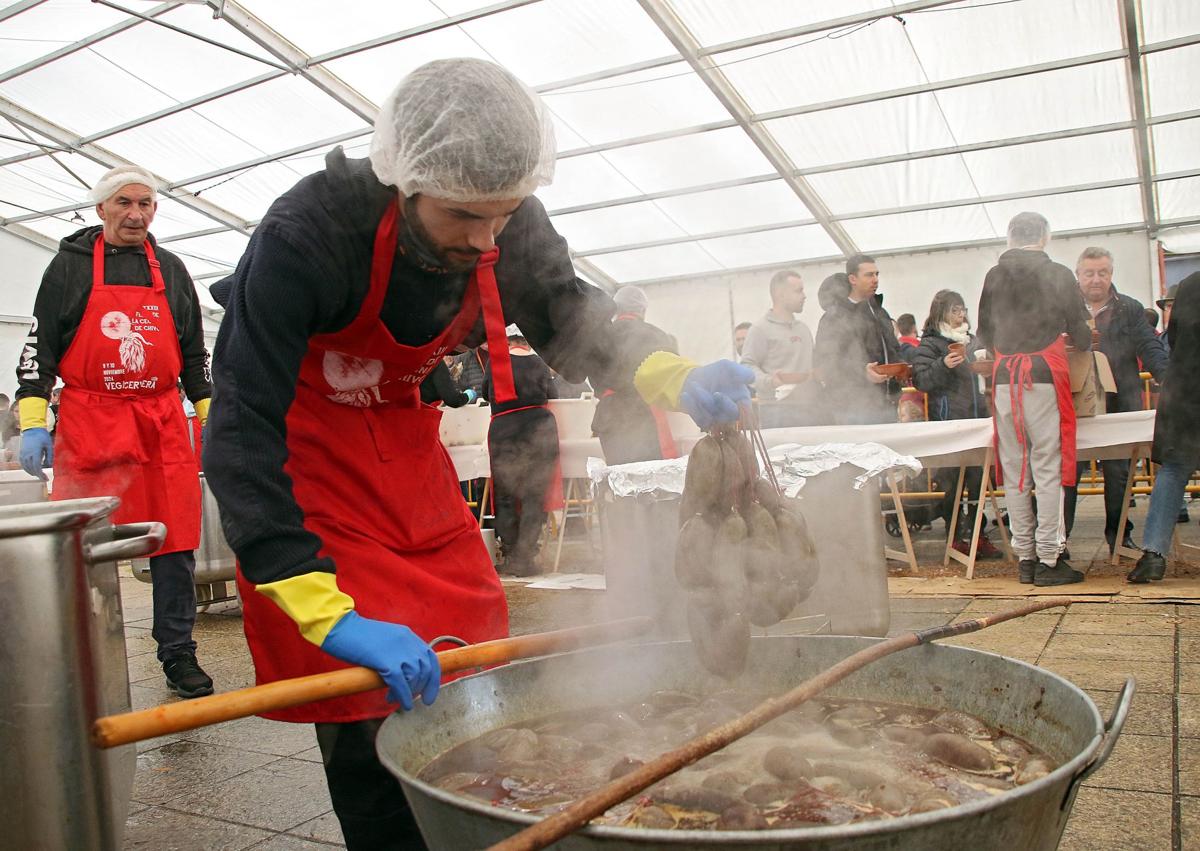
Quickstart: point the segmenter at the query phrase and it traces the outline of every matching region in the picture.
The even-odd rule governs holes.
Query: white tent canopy
[[[583,276],[607,284],[720,275],[782,263],[816,264],[857,251],[890,252],[976,245],[1001,238],[1009,216],[1023,208],[1042,211],[1058,232],[1136,231],[1153,236],[1200,222],[1200,4],[1191,0],[909,0],[507,0],[480,6],[476,0],[364,0],[339,4],[310,0],[210,0],[203,2],[23,0],[0,4],[0,227],[46,246],[94,218],[84,193],[105,168],[128,160],[152,170],[167,186],[153,231],[204,283],[229,273],[271,202],[341,144],[351,156],[364,156],[376,105],[405,73],[432,58],[475,56],[500,62],[541,93],[555,117],[559,142],[557,179],[538,194],[570,243]]]

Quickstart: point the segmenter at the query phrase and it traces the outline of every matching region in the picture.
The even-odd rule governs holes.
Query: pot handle
[[[85,547],[84,559],[87,564],[93,565],[98,563],[125,560],[145,556],[158,550],[164,542],[167,532],[166,526],[162,522],[152,521],[117,525],[113,527],[114,540]]]
[[[1104,765],[1114,749],[1125,724],[1136,688],[1135,679],[1128,676],[1118,696],[1116,705],[1110,717],[1104,725],[1104,735],[1099,749],[1093,759],[1078,772],[1069,784],[1063,801],[1064,806],[1071,800],[1077,787]]]

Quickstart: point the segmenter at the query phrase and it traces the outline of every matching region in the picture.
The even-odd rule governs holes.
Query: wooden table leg
[[[899,526],[905,546],[904,553],[885,547],[884,552],[886,557],[895,560],[907,562],[914,573],[920,573],[912,544],[898,485],[894,471],[889,471],[887,475]]]
[[[575,479],[567,479],[567,487],[564,496],[564,502],[562,516],[562,521],[558,530],[558,537],[555,556],[553,566],[551,573],[558,573],[562,550],[567,524],[568,515],[570,508],[570,500],[574,492],[575,483]]]
[[[479,527],[482,528],[487,510],[487,505],[491,491],[492,480],[489,476],[485,481],[478,505],[478,517]]]
[[[998,464],[993,446],[988,446],[982,477],[980,502],[982,507],[985,493],[996,516],[998,527],[1000,531],[1001,545],[1008,561],[1016,560],[1011,545],[1009,530],[1002,520],[999,504],[995,491],[991,487],[993,464]]]
[[[954,550],[953,545],[956,536],[959,513],[964,485],[966,466],[960,465],[959,473],[952,503],[953,508],[948,530],[948,534],[943,561],[943,567],[948,566],[949,561],[952,557],[961,560],[961,554]]]

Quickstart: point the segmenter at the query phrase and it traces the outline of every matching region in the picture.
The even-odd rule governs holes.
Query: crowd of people
[[[1171,534],[1161,517],[1188,520],[1183,489],[1196,465],[1199,441],[1181,431],[1180,409],[1190,403],[1189,374],[1179,363],[1195,363],[1188,342],[1190,320],[1171,310],[1184,284],[1176,285],[1158,302],[1164,331],[1158,332],[1159,315],[1115,286],[1113,253],[1101,247],[1086,247],[1072,270],[1051,260],[1045,251],[1051,235],[1048,221],[1037,213],[1021,213],[1008,224],[1008,249],[985,277],[974,330],[963,294],[946,288],[935,293],[919,333],[914,313],[891,318],[878,291],[879,267],[874,258],[859,254],[847,260],[845,272],[828,276],[817,290],[822,313],[815,336],[797,315],[806,302],[800,273],[778,271],[767,285],[772,307],[761,320],[736,325],[733,344],[740,361],[754,369],[763,426],[854,424],[995,417],[996,441],[1020,581],[1046,586],[1081,582],[1084,575],[1070,566],[1068,540],[1074,521],[1078,478],[1087,464],[1076,459],[1074,406],[1067,351],[1103,353],[1116,385],[1104,398],[1105,412],[1140,411],[1147,403],[1141,372],[1163,387],[1154,450],[1176,461],[1161,487],[1156,479],[1141,560],[1128,578],[1133,583],[1159,578]],[[1131,465],[1128,460],[1102,460],[1106,539],[1110,548],[1136,549],[1131,521],[1118,529]],[[937,511],[949,527],[955,512],[963,512],[954,547],[965,553],[978,504],[982,470],[968,467],[964,489],[965,509],[954,501],[956,469],[934,470],[933,485],[945,495]],[[904,384],[922,394],[924,410],[913,416]],[[985,535],[979,542],[979,557],[999,558],[1002,554]],[[1195,275],[1183,283],[1200,287]]]

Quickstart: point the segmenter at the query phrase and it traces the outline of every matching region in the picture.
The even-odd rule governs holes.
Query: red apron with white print
[[[167,299],[164,280],[150,241],[144,243],[153,286],[104,283],[104,237],[98,233],[94,246],[91,294],[73,340],[60,361],[59,375],[64,382],[55,437],[55,457],[52,499],[59,500],[113,495],[122,500],[111,520],[115,523],[159,521],[167,525],[167,537],[159,553],[193,550],[199,545],[201,504],[199,478],[188,435],[187,419],[177,391],[182,361],[177,332]]]
[[[380,317],[397,247],[399,209],[393,202],[380,220],[375,237],[369,290],[356,318],[344,331],[311,337],[287,420],[288,459],[285,468],[307,529],[322,540],[321,555],[334,560],[339,588],[352,597],[362,617],[405,624],[426,641],[448,634],[475,643],[507,636],[508,620],[505,595],[474,518],[462,496],[453,465],[439,438],[440,409],[421,403],[418,386],[443,356],[464,339],[483,309],[492,348],[506,348],[500,305],[493,268],[498,248],[479,258],[458,314],[440,335],[424,346],[397,344]],[[248,582],[239,569],[238,580],[244,611],[244,627],[260,684],[348,667],[302,637],[292,619]],[[386,716],[395,709],[382,689],[269,713],[265,717],[294,722],[349,722]],[[498,321],[501,331],[498,341],[489,332]]]

